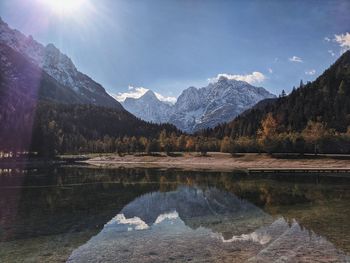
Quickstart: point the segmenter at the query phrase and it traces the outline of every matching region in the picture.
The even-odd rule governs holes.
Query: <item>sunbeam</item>
[[[73,0],[75,1],[69,0],[40,0],[41,3],[49,8],[55,13],[62,16],[67,16],[74,15],[78,12],[84,11],[83,10],[85,5],[86,6],[88,1],[84,0]]]

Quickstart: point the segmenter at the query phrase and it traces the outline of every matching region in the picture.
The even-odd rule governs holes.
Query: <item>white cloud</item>
[[[266,76],[263,73],[259,72],[252,72],[251,74],[243,75],[234,75],[222,73],[223,74],[218,74],[216,77],[208,79],[211,82],[215,82],[219,80],[222,77],[232,80],[244,81],[250,84],[255,84],[260,83],[266,80]]]
[[[123,101],[127,98],[139,98],[145,94],[148,90],[148,89],[141,87],[135,87],[129,86],[128,88],[129,92],[125,92],[123,93],[119,92],[118,94],[114,95],[114,98],[119,101]]]
[[[169,220],[173,220],[179,218],[178,212],[174,211],[173,212],[162,214],[159,215],[156,220],[154,224],[158,224],[162,222],[167,219]]]
[[[156,97],[161,101],[170,103],[171,104],[175,104],[177,100],[177,98],[176,97],[168,96],[164,96],[156,92],[155,93]]]
[[[129,86],[128,89],[130,91],[126,92],[120,92],[117,94],[113,95],[113,96],[116,100],[121,102],[125,101],[126,98],[134,98],[136,99],[142,97],[149,89],[142,87],[137,87]],[[173,104],[175,103],[177,99],[174,97],[168,96],[164,96],[156,92],[154,92],[157,98],[161,101]]]
[[[290,58],[289,57],[289,61],[298,63],[302,63],[303,62],[302,58],[301,58],[297,56],[294,56]]]
[[[268,71],[271,75],[273,72],[274,71],[270,68],[268,68]]]
[[[324,41],[329,42],[332,40],[328,37],[324,37]]]
[[[350,49],[350,33],[346,32],[348,33],[338,35],[334,35],[334,41],[338,43],[341,48],[341,53],[343,53],[348,50]]]
[[[133,230],[144,230],[149,228],[149,227],[141,218],[137,217],[130,218],[126,218],[124,214],[117,214],[114,218],[107,223],[107,225],[112,225],[116,223],[116,224],[129,225],[128,231]]]
[[[316,70],[314,69],[309,70],[305,71],[305,74],[308,75],[315,75],[316,74]]]

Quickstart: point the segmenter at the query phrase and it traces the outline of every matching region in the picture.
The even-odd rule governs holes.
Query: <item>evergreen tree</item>
[[[284,89],[283,88],[281,95],[282,98],[286,96],[286,93]]]

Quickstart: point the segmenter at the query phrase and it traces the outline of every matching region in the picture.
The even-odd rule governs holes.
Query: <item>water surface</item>
[[[334,175],[330,177],[315,174],[303,175],[250,175],[240,172],[217,172],[144,169],[102,169],[72,166],[54,166],[34,169],[0,169],[0,262],[210,262],[270,262],[275,260],[285,262],[350,262],[350,180],[343,176]]]

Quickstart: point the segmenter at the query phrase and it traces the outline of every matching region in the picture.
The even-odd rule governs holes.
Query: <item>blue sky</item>
[[[264,87],[277,95],[283,89],[289,91],[303,79],[305,81],[314,79],[333,63],[343,50],[350,48],[350,5],[350,1],[343,1],[302,0],[298,1],[268,0],[245,1],[209,0],[80,0],[81,6],[63,14],[53,9],[52,0],[1,0],[0,5],[0,15],[11,27],[16,28],[44,44],[53,43],[65,53],[70,56],[80,71],[84,72],[103,85],[110,93],[133,92],[128,86],[149,88],[165,96],[178,96],[182,90],[190,86],[204,87],[210,78],[214,78],[219,74],[226,74],[244,79],[246,74],[253,84]]]

